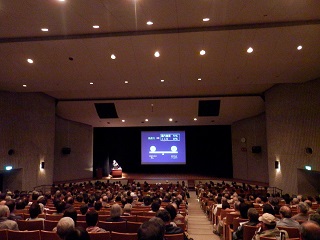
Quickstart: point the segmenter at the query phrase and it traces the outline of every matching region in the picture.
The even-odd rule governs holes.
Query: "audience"
[[[279,211],[281,219],[277,222],[277,226],[290,227],[299,228],[300,230],[300,226],[299,222],[298,222],[293,219],[292,218],[291,209],[287,206],[282,206]]]
[[[300,202],[297,207],[297,209],[298,213],[292,217],[293,220],[300,221],[307,221],[309,216],[308,212],[309,208],[307,204],[303,202]]]
[[[65,237],[75,229],[75,224],[72,218],[68,217],[62,217],[58,222],[56,229],[56,231],[58,235],[61,239],[65,239]]]
[[[137,233],[138,237],[138,240],[163,240],[164,238],[164,234],[165,232],[163,226],[162,226],[158,223],[154,221],[146,221],[148,222],[144,222],[139,228]]]
[[[122,213],[122,209],[120,205],[118,204],[114,204],[111,206],[110,213],[110,217],[105,220],[108,222],[117,222],[126,221],[126,219],[121,217]]]
[[[233,233],[233,239],[243,240],[243,231],[244,225],[253,226],[255,226],[259,224],[259,212],[254,208],[249,208],[247,214],[249,221],[245,222],[239,226],[237,230]]]
[[[9,215],[8,219],[16,221],[18,220],[22,220],[24,218],[21,216],[17,215],[16,216],[14,212],[16,204],[14,200],[11,199],[6,201],[6,205],[7,205],[10,211],[10,215]]]
[[[43,221],[46,219],[39,217],[38,217],[41,213],[41,209],[39,203],[35,202],[33,202],[30,207],[29,210],[30,217],[25,220],[28,221]]]
[[[19,231],[18,224],[14,221],[7,218],[10,216],[10,211],[8,207],[9,206],[4,205],[0,205],[0,229],[7,229]]]
[[[106,230],[97,226],[98,222],[98,212],[95,210],[92,209],[88,211],[86,215],[86,220],[87,226],[86,231],[89,232],[106,232]]]

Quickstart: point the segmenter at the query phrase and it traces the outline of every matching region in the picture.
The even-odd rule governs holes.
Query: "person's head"
[[[316,224],[317,223],[310,221],[308,221],[301,224],[300,237],[301,240],[318,240],[320,235],[320,226]]]
[[[156,213],[156,217],[157,217],[161,219],[162,219],[165,224],[169,224],[171,220],[170,213],[166,210],[160,210]]]
[[[102,207],[102,202],[100,201],[96,201],[94,204],[94,208],[96,211],[100,211]]]
[[[122,209],[119,204],[113,204],[111,207],[110,211],[110,215],[112,218],[119,217],[122,215]]]
[[[39,203],[35,202],[33,203],[32,203],[29,209],[30,218],[37,218],[40,213],[41,213],[41,209]]]
[[[63,201],[58,201],[58,203],[57,201],[55,205],[57,213],[63,213],[66,207],[66,203]]]
[[[309,219],[307,220],[312,221],[316,223],[320,226],[320,214],[316,213],[312,214],[310,214],[309,217]]]
[[[76,209],[72,206],[68,208],[64,211],[63,217],[69,217],[73,219],[76,225],[77,221],[77,213]]]
[[[87,212],[86,215],[86,222],[88,227],[95,226],[97,225],[98,221],[98,212],[94,210],[91,210]]]
[[[164,238],[164,228],[158,223],[154,221],[148,221],[146,222],[145,222],[139,227],[137,235],[138,235],[138,240],[163,240]]]
[[[80,207],[80,211],[82,215],[85,215],[87,213],[88,209],[88,205],[86,204],[82,204]]]
[[[64,240],[90,240],[90,236],[88,232],[85,229],[81,228],[76,228],[71,231],[65,236]]]
[[[16,203],[16,209],[19,210],[24,209],[26,205],[24,200],[23,199],[19,199]]]
[[[127,213],[131,213],[132,205],[128,203],[124,205],[123,212]]]
[[[16,205],[14,200],[11,199],[6,201],[6,205],[7,205],[11,213],[12,212],[13,212],[15,208],[15,204]]]
[[[75,224],[72,218],[68,217],[63,217],[58,221],[57,228],[57,233],[61,239],[64,239],[65,237],[66,236],[75,229]]]
[[[298,205],[298,212],[302,213],[303,214],[307,214],[309,209],[309,208],[307,204],[307,203],[304,202],[300,202]]]
[[[249,205],[247,203],[243,202],[241,204],[240,202],[239,209],[239,210],[241,218],[246,219],[248,218],[247,212],[248,214]]]
[[[272,229],[274,229],[276,226],[276,220],[275,216],[269,213],[264,213],[263,215],[259,217],[259,221],[263,224],[262,225],[263,230]]]
[[[177,214],[177,210],[176,209],[172,204],[168,204],[165,208],[165,210],[166,210],[169,212],[171,219],[172,222],[175,218]]]
[[[32,200],[33,201],[37,201],[37,200],[40,195],[41,194],[37,191],[33,191],[31,196]]]
[[[249,208],[247,213],[248,217],[249,220],[254,222],[258,222],[259,220],[259,212],[254,208]]]
[[[270,204],[264,204],[263,207],[263,213],[268,213],[274,215],[275,215],[275,212],[273,208]]]
[[[282,206],[279,211],[280,214],[282,218],[290,218],[292,217],[292,213],[290,208],[287,206]]]
[[[160,206],[161,205],[159,200],[154,200],[151,205],[151,209],[153,212],[157,212],[159,210]]]
[[[6,205],[0,205],[0,217],[8,217],[10,215],[10,211],[8,206]]]

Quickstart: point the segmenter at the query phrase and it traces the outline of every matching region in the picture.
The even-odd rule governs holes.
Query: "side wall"
[[[10,173],[3,173],[3,189],[7,188],[13,190],[18,189],[27,190],[31,190],[36,186],[48,184],[52,184],[53,174],[54,148],[55,127],[55,100],[47,95],[36,93],[12,93],[0,92],[0,169],[3,170],[6,165],[11,165],[15,169]],[[40,170],[40,164],[43,160],[46,165],[44,170]],[[8,149],[14,149],[14,154],[8,155]]]
[[[70,121],[57,117],[56,120],[56,124],[55,151],[55,155],[54,174],[53,181],[59,181],[92,178],[93,174],[92,172],[93,156],[93,129],[91,126],[80,123]],[[62,148],[69,147],[71,150],[70,154],[62,154]]]
[[[267,152],[266,129],[266,122],[265,113],[257,116],[239,121],[232,124],[232,145],[233,167],[233,176],[235,179],[255,181],[266,183],[268,182],[268,166],[267,162],[268,158]],[[252,153],[252,146],[261,146],[261,153]]]
[[[282,189],[286,192],[290,194],[302,193],[302,189],[298,190],[298,169],[303,169],[305,165],[311,165],[313,170],[320,171],[320,103],[320,79],[303,84],[284,84],[274,87],[266,92],[266,122],[268,146],[268,154],[269,182],[271,186],[276,186]],[[280,161],[280,170],[275,170],[274,163],[276,160]],[[305,148],[310,146],[313,150],[313,154],[306,154]]]

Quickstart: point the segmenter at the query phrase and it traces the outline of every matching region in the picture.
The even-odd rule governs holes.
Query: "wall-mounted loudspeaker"
[[[14,154],[15,151],[13,149],[9,149],[8,151],[8,155],[10,155],[10,156]]]
[[[63,148],[62,149],[62,154],[67,155],[71,153],[71,148],[65,147]]]
[[[261,150],[261,146],[252,146],[252,153],[261,153],[262,149]]]

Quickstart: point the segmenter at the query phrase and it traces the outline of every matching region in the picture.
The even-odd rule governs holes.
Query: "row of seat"
[[[0,239],[3,240],[17,240],[21,239],[26,240],[61,240],[57,234],[55,233],[57,232],[41,230],[27,231],[0,230]],[[99,233],[89,233],[90,237],[90,240],[137,240],[137,233],[129,233],[113,232],[107,231],[109,232]],[[167,234],[165,235],[165,239],[170,240],[183,240],[184,238],[183,232],[179,234]]]
[[[99,221],[98,224],[99,227],[104,229],[108,231],[113,231],[127,233],[136,233],[138,229],[143,222],[133,222],[129,221],[117,222],[111,222]],[[53,230],[53,228],[57,226],[58,221],[52,221],[48,220],[40,221],[31,221],[19,220],[17,221],[19,229],[20,230],[22,231],[27,230],[45,230],[49,231]],[[84,229],[88,227],[85,221],[77,221],[77,226],[83,227]],[[176,225],[180,227],[185,230],[185,224],[183,223],[179,224]]]
[[[244,225],[243,232],[243,240],[251,240],[255,234],[259,227],[255,226],[252,226]],[[299,240],[300,238],[300,234],[298,229],[297,228],[281,227],[277,227],[281,230],[285,230],[288,232],[289,238],[285,239],[288,240]],[[275,237],[265,237],[261,236],[260,239],[261,240],[273,240],[277,238]]]

